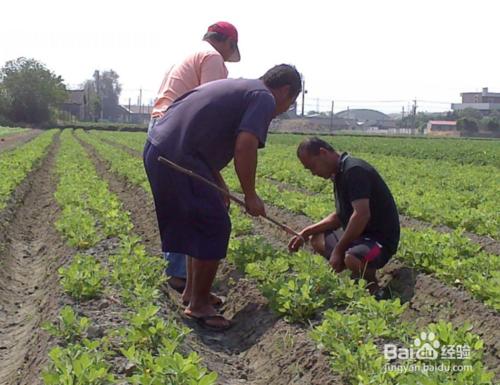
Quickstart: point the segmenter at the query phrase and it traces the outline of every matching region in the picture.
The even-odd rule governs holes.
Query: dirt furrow
[[[332,374],[327,357],[318,350],[308,336],[306,328],[288,324],[271,312],[267,305],[267,301],[260,293],[253,282],[244,278],[229,265],[223,264],[217,279],[216,291],[228,299],[223,309],[224,315],[234,320],[237,325],[224,333],[216,333],[201,329],[194,323],[179,317],[182,310],[178,305],[179,299],[177,295],[168,290],[162,301],[167,310],[192,328],[193,332],[188,339],[186,349],[197,351],[202,357],[205,365],[219,374],[219,383],[229,385],[240,384],[263,385],[274,384],[278,385],[293,384],[298,385],[341,384],[341,380]],[[131,215],[135,227],[134,231],[140,235],[152,253],[159,253],[159,237],[152,198],[139,187],[110,172],[107,164],[100,159],[92,147],[85,145],[96,165],[98,172],[109,184],[110,190],[117,194]]]
[[[0,271],[0,384],[10,385],[21,384],[31,385],[40,383],[39,373],[46,361],[49,347],[49,336],[40,329],[42,322],[53,319],[58,307],[59,289],[57,269],[71,252],[52,225],[58,217],[59,211],[53,196],[57,183],[57,178],[54,172],[55,155],[59,146],[59,138],[57,137],[49,149],[48,154],[41,164],[18,189],[25,193],[16,193],[18,202],[12,202],[6,213],[10,217],[1,222],[3,236],[1,240],[4,246],[0,252],[2,267]]]

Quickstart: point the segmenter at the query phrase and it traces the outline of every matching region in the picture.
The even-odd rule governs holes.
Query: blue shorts
[[[208,260],[217,260],[225,258],[231,230],[231,224],[227,209],[220,193],[212,187],[198,180],[181,173],[159,162],[157,157],[162,155],[168,159],[167,155],[160,154],[156,148],[148,141],[145,146],[144,153],[144,164],[153,195],[162,244],[162,251],[186,254],[197,259]],[[209,167],[200,160],[199,164],[192,170],[209,180],[215,182],[214,178]]]
[[[167,267],[165,271],[167,276],[186,279],[187,275],[186,259],[186,255],[184,254],[169,252],[163,252],[164,259],[168,262]]]
[[[392,255],[388,251],[384,246],[375,239],[367,236],[363,236],[350,243],[345,254],[353,255],[361,261],[367,263],[368,268],[373,269],[379,269],[386,265]],[[328,231],[324,233],[325,239],[325,252],[324,256],[328,261],[335,247],[341,236],[342,232],[340,231]]]

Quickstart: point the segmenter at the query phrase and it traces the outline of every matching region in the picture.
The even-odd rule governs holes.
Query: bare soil
[[[46,157],[40,164],[17,189],[7,207],[0,215],[0,259],[1,263],[0,276],[0,384],[23,384],[30,385],[39,383],[40,371],[46,361],[51,339],[40,328],[42,322],[53,319],[58,308],[59,286],[56,270],[71,253],[51,224],[57,219],[59,210],[52,196],[58,183],[53,171],[54,160],[58,145],[58,136],[51,146]]]

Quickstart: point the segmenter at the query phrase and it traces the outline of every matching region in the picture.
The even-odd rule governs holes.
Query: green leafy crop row
[[[409,216],[436,224],[442,224],[455,228],[462,228],[475,233],[500,238],[500,226],[497,205],[499,191],[500,173],[499,168],[489,161],[500,153],[500,143],[493,141],[405,139],[335,137],[325,137],[336,149],[352,151],[355,156],[359,156],[374,165],[385,179],[395,196],[400,211]],[[286,135],[272,135],[266,149],[259,153],[258,175],[262,178],[269,178],[317,193],[324,199],[331,201],[332,197],[331,184],[313,176],[302,167],[295,154],[297,144],[304,136]],[[117,133],[93,131],[94,135],[123,145],[141,153],[146,139],[145,133]],[[483,166],[472,165],[468,162],[461,162],[454,157],[447,157],[452,150],[462,159],[471,154],[469,147],[475,148],[475,157]],[[433,153],[440,158],[426,156],[429,152]],[[377,146],[385,142],[385,146]]]
[[[324,141],[330,142],[336,148],[356,154],[365,153],[403,157],[439,161],[449,161],[458,164],[466,164],[487,165],[500,167],[500,142],[496,140],[479,140],[448,138],[405,138],[361,137],[337,135],[321,136]],[[281,144],[289,146],[295,146],[306,136],[300,135],[279,135],[270,135],[272,144]]]
[[[101,157],[109,163],[112,171],[125,178],[134,184],[141,186],[146,191],[150,193],[150,187],[147,177],[145,173],[142,159],[138,157],[133,157],[125,151],[122,150],[99,139],[97,135],[85,133],[83,130],[77,130],[76,133],[78,138],[92,145],[97,151],[100,157]]]
[[[450,284],[465,288],[475,296],[496,310],[500,309],[500,298],[499,291],[500,283],[499,272],[500,256],[484,253],[474,244],[466,239],[459,229],[451,235],[439,233],[433,230],[418,231],[404,230],[397,258],[404,260],[407,264],[434,274],[440,279]],[[259,159],[257,188],[260,196],[267,202],[276,206],[296,213],[303,214],[316,221],[328,215],[333,209],[333,196],[331,183],[313,177],[301,166],[294,153],[294,148],[272,145],[259,154]],[[142,133],[95,133],[96,136],[119,142],[131,148],[143,146],[146,135]],[[281,188],[267,179],[268,176],[317,193],[308,193]],[[240,187],[233,171],[230,166],[224,172],[226,180],[231,190],[239,191]],[[135,171],[128,172],[137,174],[144,173],[142,166],[137,165]],[[487,173],[476,166],[466,168],[471,170],[479,168],[482,175]],[[278,141],[281,136],[274,136],[273,140]],[[125,156],[122,162],[130,163]],[[107,147],[109,152],[113,151],[112,147]],[[422,175],[422,181],[429,176]],[[490,214],[496,214],[494,209]],[[495,219],[496,226],[499,219]],[[128,158],[134,158],[127,154]]]
[[[422,230],[403,229],[400,244],[395,258],[403,260],[406,264],[436,275],[441,280],[452,285],[464,288],[491,307],[496,310],[500,310],[500,256],[482,251],[478,245],[470,241],[458,230],[450,234],[440,233],[432,229]],[[282,190],[274,184],[264,180],[259,180],[257,184],[258,193],[265,201],[275,206],[308,216],[312,221],[316,221],[324,217],[333,211],[333,198],[324,199],[317,195],[310,196],[301,192]],[[230,189],[237,191],[240,189],[238,181],[231,170],[226,170],[225,179]]]
[[[98,131],[94,130],[89,132],[101,139],[103,139],[120,144],[129,148],[141,154],[143,151],[147,136],[147,134],[143,132],[134,133],[124,132],[120,132]]]
[[[437,224],[442,224],[454,228],[462,228],[475,233],[500,238],[500,226],[497,201],[500,190],[500,171],[497,167],[487,166],[459,165],[452,162],[419,159],[372,154],[354,153],[358,156],[372,164],[381,174],[391,190],[401,213],[411,217]],[[316,193],[326,200],[332,201],[332,183],[313,176],[301,164],[295,154],[295,146],[270,145],[260,153],[258,173],[261,178],[269,178]]]
[[[31,141],[12,150],[0,154],[0,210],[4,208],[8,199],[14,190],[25,178],[28,174],[46,153],[47,149],[52,142],[54,136],[59,130],[49,130]]]
[[[467,345],[473,351],[466,360],[454,360],[453,364],[467,365],[468,369],[463,371],[435,372],[418,371],[402,372],[387,367],[392,363],[381,352],[383,343],[395,343],[409,347],[411,338],[417,336],[417,331],[412,324],[400,320],[407,305],[401,305],[398,299],[378,302],[365,291],[364,279],[356,283],[344,273],[339,275],[332,272],[323,257],[302,252],[291,255],[275,249],[259,237],[241,237],[242,232],[235,232],[230,242],[228,259],[249,276],[255,279],[273,309],[284,316],[288,321],[305,323],[313,321],[316,325],[311,332],[311,337],[330,354],[332,369],[341,376],[344,383],[361,385],[374,384],[381,385],[441,383],[463,385],[492,384],[493,374],[488,372],[482,363],[482,342],[478,336],[470,332],[471,327],[467,325],[460,328],[454,328],[451,324],[443,322],[428,325],[428,330],[439,336],[439,342],[443,345]],[[245,229],[244,234],[248,233],[248,219],[236,210],[232,209],[232,221],[237,229]],[[413,358],[404,364],[409,365],[431,364],[435,365],[452,364],[446,360],[421,362]],[[317,324],[318,318],[323,319]]]
[[[428,326],[430,330],[440,330],[440,337],[459,343],[472,343],[475,351],[471,359],[472,369],[466,372],[432,374],[426,373],[396,373],[392,371],[384,371],[382,366],[387,363],[380,350],[380,344],[384,341],[398,341],[406,344],[416,333],[412,326],[399,321],[399,316],[406,308],[397,301],[376,302],[364,289],[363,282],[356,284],[345,275],[335,275],[330,272],[323,258],[302,252],[292,256],[271,247],[260,238],[248,235],[252,232],[252,222],[232,207],[233,232],[228,258],[241,270],[255,279],[263,292],[268,298],[273,309],[291,321],[306,323],[313,319],[316,323],[323,313],[323,321],[312,334],[313,338],[332,355],[332,367],[343,376],[345,383],[354,384],[433,384],[439,382],[450,384],[491,384],[491,374],[487,373],[481,362],[481,343],[477,336],[471,333],[468,327],[456,329],[446,322]],[[264,181],[265,189],[258,191],[265,199],[288,209],[292,199],[294,211],[304,213],[316,219],[331,211],[332,202],[308,197],[304,194],[291,191],[282,191],[272,184]],[[231,189],[237,190],[237,181],[231,170],[226,170],[225,177]],[[120,140],[121,144],[134,148],[133,142],[145,139],[136,134],[137,138]],[[455,249],[461,251],[462,245],[458,241]],[[121,134],[117,136],[130,138],[129,134]]]
[[[186,356],[180,352],[180,345],[189,330],[179,325],[172,319],[163,319],[158,305],[159,287],[164,281],[165,262],[162,258],[148,255],[139,238],[131,232],[132,226],[128,213],[124,211],[116,196],[110,193],[105,182],[97,178],[96,171],[86,153],[68,129],[62,135],[61,153],[58,158],[58,170],[60,177],[57,195],[64,210],[78,208],[90,218],[89,225],[93,230],[75,228],[66,216],[62,215],[57,225],[68,241],[89,238],[80,234],[80,230],[93,235],[92,242],[75,244],[81,249],[85,249],[107,237],[120,237],[120,248],[107,261],[100,263],[90,255],[78,254],[67,268],[60,269],[61,282],[66,292],[77,300],[86,300],[118,291],[118,301],[129,307],[123,318],[123,326],[115,330],[105,329],[103,337],[99,338],[88,332],[92,327],[92,321],[85,317],[78,317],[70,307],[63,308],[57,321],[53,324],[45,324],[44,328],[59,339],[59,344],[49,352],[50,364],[43,374],[43,379],[46,385],[67,384],[96,385],[128,383],[146,385],[214,385],[217,379],[217,374],[202,368],[200,358],[195,352]],[[113,364],[116,358],[126,359],[128,369],[125,374],[117,374]]]
[[[84,249],[95,244],[104,237],[115,236],[131,229],[127,213],[121,210],[121,205],[116,196],[109,193],[107,183],[100,179],[92,163],[82,146],[78,143],[69,130],[65,130],[61,136],[62,140],[59,155],[56,162],[56,171],[60,178],[55,197],[62,210],[61,218],[56,222],[56,226],[68,240],[69,244],[74,247]]]

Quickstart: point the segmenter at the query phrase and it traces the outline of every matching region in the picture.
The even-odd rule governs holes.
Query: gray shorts
[[[390,255],[385,247],[375,239],[364,236],[352,242],[348,247],[346,253],[354,256],[360,260],[367,263],[368,268],[373,269],[379,269],[386,265],[392,255]],[[328,231],[324,233],[325,241],[325,252],[324,256],[328,261],[343,232],[340,230],[335,231]]]

